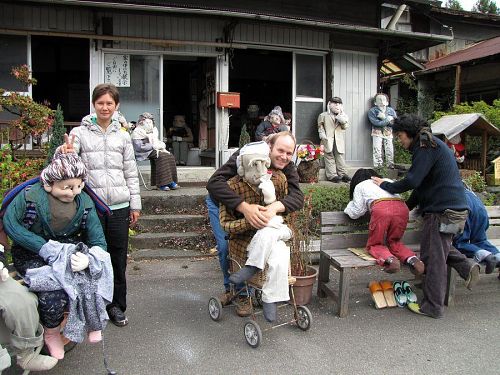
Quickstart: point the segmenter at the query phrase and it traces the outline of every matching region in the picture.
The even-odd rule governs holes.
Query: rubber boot
[[[36,354],[33,348],[29,348],[22,351],[17,355],[17,363],[23,370],[36,371],[46,371],[52,369],[57,363],[59,361],[51,356]]]
[[[45,332],[44,333],[44,340],[47,347],[49,351],[51,356],[59,360],[64,359],[64,344],[63,344],[60,332],[60,326],[53,328],[48,328],[44,327]]]
[[[100,330],[96,331],[93,331],[89,332],[88,337],[88,341],[91,343],[97,343],[101,341],[102,339],[102,331]]]
[[[276,321],[277,317],[277,303],[267,303],[263,302],[262,307],[263,305],[263,314],[265,318],[268,322],[272,322]]]

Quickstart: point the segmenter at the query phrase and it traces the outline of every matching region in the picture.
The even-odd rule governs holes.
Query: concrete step
[[[177,190],[169,191],[153,190],[149,191],[145,190],[141,190],[142,206],[142,214],[146,215],[157,214],[205,214],[206,210],[205,199],[208,193],[204,187],[184,187]]]
[[[214,167],[196,166],[191,167],[189,166],[178,166],[177,169],[178,182],[182,187],[182,183],[206,183],[211,176],[216,170]],[[150,167],[149,162],[144,163],[144,162],[139,163],[139,169],[148,187],[150,183]]]
[[[182,249],[160,248],[154,249],[143,249],[132,252],[130,255],[131,258],[136,261],[147,260],[161,260],[179,258],[211,257],[217,256],[216,254],[210,255],[209,253],[205,254],[195,250]]]
[[[139,218],[137,230],[142,233],[147,232],[163,232],[178,231],[180,227],[187,230],[194,229],[198,229],[202,226],[209,223],[206,215],[174,214],[159,214],[157,215],[144,215]]]
[[[215,246],[215,241],[211,232],[205,230],[202,232],[176,232],[154,233],[141,233],[131,237],[129,241],[130,245],[133,249],[171,248],[180,249],[186,249],[195,250],[201,252],[208,252],[209,249]]]

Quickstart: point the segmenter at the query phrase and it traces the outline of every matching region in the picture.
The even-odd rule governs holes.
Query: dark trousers
[[[61,289],[60,290],[41,292],[35,292],[38,299],[38,308],[40,320],[42,325],[47,328],[54,328],[59,326],[63,320],[65,312],[69,303],[69,299],[65,291]],[[24,277],[27,270],[46,266],[47,264],[39,255],[25,249],[15,246],[14,246],[11,251],[16,270]]]
[[[129,215],[130,209],[127,207],[121,209],[113,210],[110,216],[100,218],[107,244],[107,249],[110,255],[114,274],[114,293],[112,302],[107,307],[108,309],[113,306],[118,306],[122,311],[126,311],[126,295],[127,293],[126,278],[127,254],[128,246]]]
[[[440,214],[436,213],[429,213],[424,215],[422,235],[420,248],[421,254],[421,259],[425,265],[425,282],[423,285],[423,290],[424,296],[420,306],[421,311],[434,317],[439,317],[443,315],[445,298],[447,283],[447,264],[455,269],[463,279],[467,278],[471,268],[474,264],[460,252],[451,246],[453,235],[439,232],[440,220]]]

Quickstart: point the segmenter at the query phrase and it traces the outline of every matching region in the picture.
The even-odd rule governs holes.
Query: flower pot
[[[291,275],[297,280],[293,286],[293,290],[296,304],[302,306],[311,302],[312,296],[313,287],[316,280],[317,275],[318,271],[312,267],[307,267],[307,276],[299,276]]]
[[[303,160],[298,164],[297,170],[299,177],[299,181],[303,183],[309,183],[318,182],[319,178],[319,174],[320,166],[318,159],[309,161]]]

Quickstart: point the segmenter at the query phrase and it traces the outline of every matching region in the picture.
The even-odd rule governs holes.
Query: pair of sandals
[[[395,306],[404,307],[409,303],[416,302],[417,298],[407,281],[397,281],[393,282],[389,280],[382,280],[380,281],[371,281],[369,284],[369,289],[376,308],[379,309],[389,307],[397,307]]]
[[[417,303],[417,297],[410,285],[407,281],[394,281],[393,286],[395,299],[398,306],[403,307],[411,303]]]

